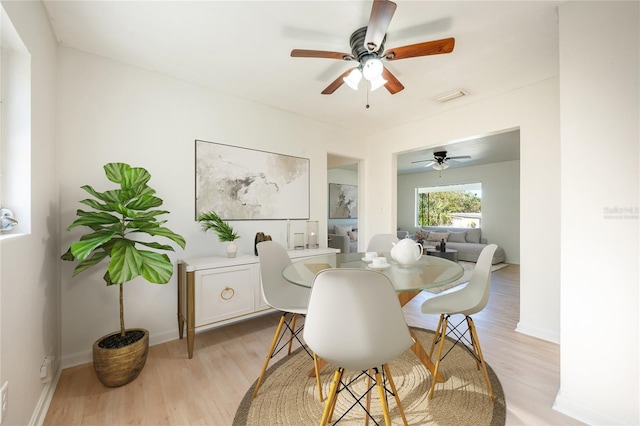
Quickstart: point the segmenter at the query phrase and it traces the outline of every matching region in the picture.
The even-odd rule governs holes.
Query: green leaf
[[[163,236],[170,239],[175,242],[179,245],[184,249],[186,245],[185,239],[180,235],[175,233],[169,229],[165,227],[161,227],[159,228],[146,231],[151,235],[156,236]]]
[[[76,259],[71,252],[71,248],[70,248],[61,256],[61,260],[68,261],[72,261],[76,260]]]
[[[173,247],[169,245],[166,245],[155,242],[146,242],[138,241],[137,243],[148,247],[160,250],[173,251],[175,251]]]
[[[112,208],[109,204],[105,203],[104,204],[92,199],[84,199],[79,202],[97,210],[102,211],[110,211],[113,209]]]
[[[143,168],[137,167],[134,168],[124,163],[109,163],[104,166],[105,174],[110,181],[120,184],[122,189],[130,189],[145,185],[150,180],[151,176],[148,171]]]
[[[99,251],[94,253],[94,255],[87,259],[79,263],[74,270],[73,276],[74,276],[95,265],[102,261],[102,260],[108,256],[108,251]]]
[[[160,198],[150,195],[142,195],[132,201],[128,203],[126,207],[133,210],[146,210],[152,208],[162,206],[163,202]]]
[[[113,283],[122,283],[127,282],[140,275],[140,270],[143,260],[139,252],[135,247],[135,242],[127,240],[119,239],[114,245],[111,251],[111,257],[108,268],[109,276]]]
[[[76,215],[81,216],[75,220],[66,230],[70,230],[78,226],[100,226],[112,224],[121,222],[119,218],[108,213],[86,212],[87,211],[78,210]]]
[[[111,240],[115,233],[107,231],[99,231],[94,233],[85,235],[78,241],[71,244],[71,252],[75,258],[82,260],[86,259],[92,251],[99,247],[103,244]]]
[[[173,273],[173,265],[167,255],[149,251],[139,251],[140,254],[143,260],[140,271],[143,278],[152,283],[163,284],[167,283],[170,279]]]
[[[137,212],[126,207],[123,204],[119,204],[115,206],[115,210],[127,218],[134,218],[137,214]]]

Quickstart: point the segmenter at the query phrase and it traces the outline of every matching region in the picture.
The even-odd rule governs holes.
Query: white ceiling
[[[367,25],[372,1],[95,1],[65,1],[45,0],[44,4],[60,44],[202,85],[226,93],[367,134],[493,96],[558,75],[558,42],[557,7],[561,1],[397,1],[397,9],[389,27],[385,48],[389,48],[449,37],[456,39],[454,52],[447,54],[385,62],[385,66],[403,83],[406,89],[392,96],[384,88],[368,93],[370,108],[366,109],[367,93],[362,83],[357,93],[344,84],[333,95],[321,95],[321,90],[354,64],[338,60],[289,57],[293,48],[350,52],[349,37],[354,30]],[[434,98],[459,88],[469,91],[467,96],[441,105]]]

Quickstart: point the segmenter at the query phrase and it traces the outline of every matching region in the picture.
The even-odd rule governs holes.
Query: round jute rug
[[[460,345],[456,345],[441,363],[440,370],[446,382],[436,384],[433,399],[429,400],[427,396],[431,381],[431,375],[410,349],[389,364],[409,425],[417,426],[434,425],[468,425],[479,426],[486,425],[497,426],[506,424],[506,405],[501,384],[492,369],[488,367],[489,375],[496,398],[495,402],[491,401],[482,371],[477,369],[475,361],[471,354]],[[260,426],[265,425],[294,426],[319,424],[325,403],[319,401],[315,378],[307,376],[314,364],[306,353],[301,348],[270,367],[256,398],[252,399],[255,382],[245,395],[238,408],[233,422],[234,426]],[[364,424],[364,411],[357,406],[337,424],[347,426]],[[355,400],[345,392],[340,392],[333,420],[337,420]],[[321,375],[324,398],[328,393],[335,367],[327,364],[322,370]],[[430,346],[434,331],[412,328],[414,334],[427,351]],[[373,391],[370,410],[379,424],[384,424],[377,392]],[[392,425],[403,425],[393,397],[389,397]],[[364,389],[367,383],[363,378],[353,385],[357,391]],[[343,380],[358,374],[346,370]],[[445,351],[452,345],[448,342],[445,345]]]

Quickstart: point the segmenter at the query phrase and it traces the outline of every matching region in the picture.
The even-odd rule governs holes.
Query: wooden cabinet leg
[[[195,272],[187,272],[186,307],[187,336],[188,350],[189,359],[193,357],[194,342],[195,336]]]

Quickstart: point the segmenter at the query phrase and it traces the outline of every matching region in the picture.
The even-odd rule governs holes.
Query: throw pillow
[[[466,234],[466,232],[451,232],[453,233],[449,233],[448,240],[446,241],[451,242],[464,243],[466,242],[465,238]]]
[[[481,235],[481,228],[473,228],[466,231],[466,241],[470,243],[474,243],[478,244],[480,243]]]
[[[334,225],[335,234],[340,235],[348,236],[348,232],[350,232],[352,231],[352,227],[350,226],[340,226],[336,225],[335,227]]]
[[[428,238],[429,241],[435,241],[440,242],[443,238],[445,241],[445,243],[448,239],[449,233],[447,232],[440,233],[438,232],[430,232]]]
[[[347,233],[350,238],[351,241],[357,241],[357,235],[358,235],[357,231],[348,231],[348,233]]]

